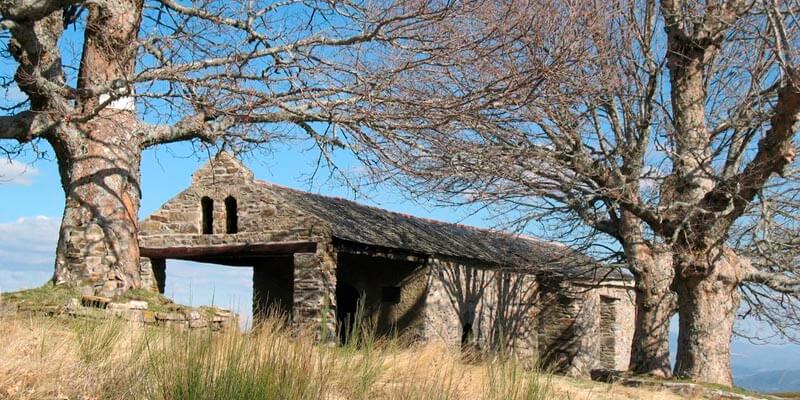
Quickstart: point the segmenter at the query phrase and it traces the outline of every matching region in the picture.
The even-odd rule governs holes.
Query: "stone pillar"
[[[336,267],[335,255],[321,249],[314,253],[295,253],[293,257],[294,265],[294,289],[293,320],[296,325],[303,328],[316,330],[319,334],[319,339],[323,341],[335,340],[335,324],[336,320],[335,311]]]
[[[143,288],[154,291],[157,291],[163,295],[165,289],[166,269],[166,259],[158,258],[153,259],[145,257],[140,257],[140,273]]]

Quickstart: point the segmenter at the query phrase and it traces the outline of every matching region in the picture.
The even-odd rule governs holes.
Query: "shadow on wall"
[[[452,308],[458,317],[461,330],[461,347],[466,350],[509,352],[521,355],[534,355],[537,349],[536,338],[536,284],[533,276],[502,271],[481,269],[447,262],[439,262],[431,275],[432,279],[438,279],[443,287]]]

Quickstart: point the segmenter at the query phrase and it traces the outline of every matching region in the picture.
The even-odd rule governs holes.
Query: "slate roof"
[[[217,165],[222,172],[240,175],[246,183],[256,185],[259,192],[283,198],[288,204],[316,217],[327,225],[335,238],[346,241],[433,256],[443,256],[477,261],[488,264],[493,267],[547,275],[552,277],[567,276],[571,278],[597,281],[609,279],[631,279],[628,275],[600,264],[593,258],[559,243],[540,240],[532,237],[432,220],[364,205],[350,200],[306,192],[254,179],[253,173],[234,156],[223,151],[195,172],[195,177],[212,172]],[[192,185],[200,184],[193,179]]]
[[[349,200],[301,191],[261,181],[255,181],[266,189],[329,224],[334,237],[351,242],[404,250],[431,255],[447,256],[481,261],[503,268],[524,270],[528,272],[548,272],[552,275],[561,275],[592,280],[615,279],[626,278],[621,273],[600,265],[596,260],[559,243],[543,241],[528,236],[518,235],[421,218],[364,205]]]

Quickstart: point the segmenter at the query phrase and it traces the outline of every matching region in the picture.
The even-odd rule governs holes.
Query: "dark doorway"
[[[340,342],[343,344],[347,343],[349,339],[356,322],[357,311],[360,294],[356,288],[346,283],[339,281],[336,288],[336,302],[337,324]]]

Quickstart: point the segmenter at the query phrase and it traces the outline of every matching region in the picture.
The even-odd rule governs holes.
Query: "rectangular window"
[[[390,287],[382,287],[382,302],[385,303],[396,304],[400,302],[401,287],[392,286]]]

